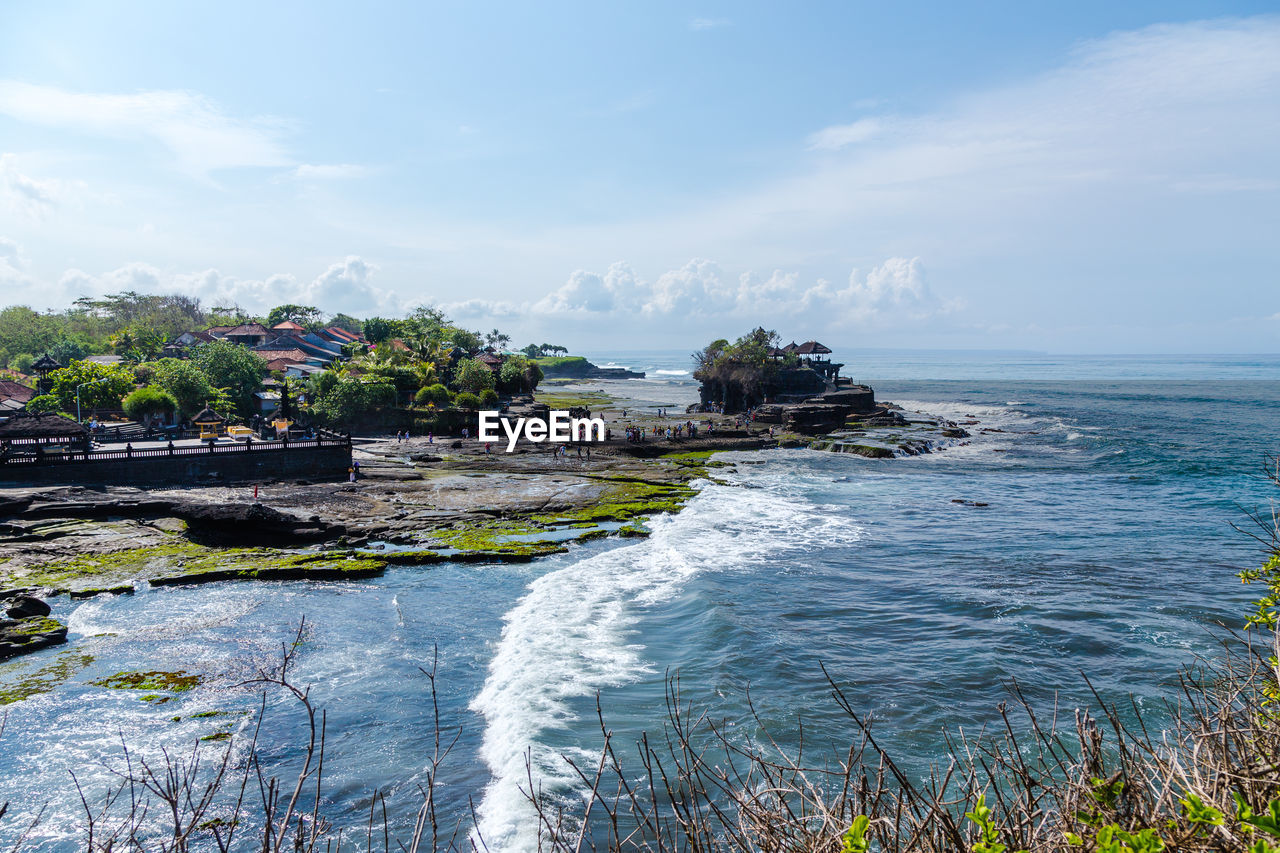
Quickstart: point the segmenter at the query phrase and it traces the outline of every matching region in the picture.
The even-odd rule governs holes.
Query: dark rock
[[[182,504],[173,509],[172,514],[188,523],[187,535],[192,540],[205,545],[284,545],[318,541],[339,536],[345,531],[341,525],[332,525],[317,521],[305,521],[258,503],[245,504]]]
[[[823,434],[833,432],[844,425],[849,413],[846,407],[840,405],[815,403],[803,403],[785,407],[785,424],[787,429],[806,434]]]
[[[20,594],[10,598],[7,603],[6,610],[7,615],[13,619],[22,619],[30,617],[45,617],[50,615],[51,609],[47,603],[33,596]]]
[[[0,660],[67,642],[67,627],[56,620],[47,617],[36,616],[13,620],[0,620]]]
[[[21,515],[28,509],[32,502],[32,498],[28,497],[21,497],[12,499],[6,498],[0,498],[0,518]]]

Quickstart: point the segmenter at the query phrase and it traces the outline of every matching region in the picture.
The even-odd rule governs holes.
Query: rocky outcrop
[[[834,404],[804,403],[784,407],[784,424],[787,430],[812,435],[829,433],[841,428],[845,423],[849,413],[846,407]]]
[[[68,490],[62,493],[48,493],[35,500],[9,503],[8,512],[0,515],[9,519],[3,526],[6,534],[20,539],[43,538],[37,533],[29,532],[26,522],[47,519],[101,520],[115,518],[142,519],[179,519],[186,523],[187,537],[203,544],[228,544],[241,546],[306,544],[339,537],[346,531],[342,525],[322,522],[318,516],[302,519],[257,503],[227,503],[215,504],[163,499],[139,500]]]
[[[305,521],[258,503],[242,504],[192,504],[175,505],[169,514],[186,521],[188,538],[204,545],[288,545],[321,541],[343,534],[342,526],[327,523],[314,516]]]
[[[6,614],[11,619],[18,620],[36,617],[48,617],[51,613],[51,609],[48,604],[36,597],[22,593],[14,595],[5,602]]]
[[[67,627],[50,616],[50,608],[44,601],[18,589],[0,593],[8,618],[0,619],[0,660],[64,643],[67,637]]]
[[[540,365],[545,378],[552,379],[643,379],[647,375],[642,371],[632,371],[625,368],[600,368],[584,358],[573,358]]]

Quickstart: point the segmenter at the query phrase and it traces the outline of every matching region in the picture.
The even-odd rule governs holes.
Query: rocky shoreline
[[[559,389],[546,395],[557,407],[588,403],[613,426],[611,441],[557,455],[549,445],[521,442],[510,455],[472,440],[374,437],[358,440],[353,453],[361,474],[355,483],[294,481],[254,484],[143,488],[115,487],[0,487],[0,585],[9,597],[67,595],[74,598],[131,593],[141,582],[156,586],[232,580],[338,579],[376,576],[392,565],[426,566],[447,561],[491,563],[528,561],[594,538],[648,535],[643,520],[654,514],[677,511],[697,492],[692,484],[727,464],[709,459],[719,451],[805,446],[877,457],[925,452],[935,447],[926,423],[891,406],[824,436],[806,435],[759,423],[745,427],[728,416],[710,416],[716,425],[694,439],[652,434],[652,429],[709,416],[677,414],[663,419],[652,409],[637,411],[592,390],[576,398]],[[0,622],[0,658],[66,641],[66,628],[43,613]],[[623,423],[648,429],[645,442],[625,441]],[[934,432],[949,428],[934,418]]]

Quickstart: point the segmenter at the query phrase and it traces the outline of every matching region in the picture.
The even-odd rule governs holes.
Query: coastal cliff
[[[646,374],[642,371],[634,371],[624,368],[604,368],[597,366],[582,356],[562,356],[560,357],[541,357],[532,359],[542,370],[545,379],[644,379]]]

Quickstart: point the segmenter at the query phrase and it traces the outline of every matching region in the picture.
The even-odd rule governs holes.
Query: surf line
[[[522,433],[526,440],[535,443],[546,441],[558,443],[581,442],[601,442],[605,440],[606,428],[602,418],[583,418],[571,416],[570,412],[562,410],[551,410],[546,420],[535,418],[516,418],[504,417],[500,411],[486,410],[478,413],[477,439],[485,443],[502,441],[497,429],[500,424],[508,439],[506,452],[512,453]]]

